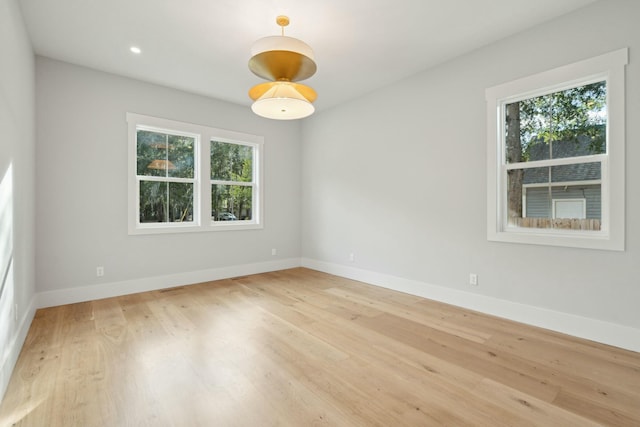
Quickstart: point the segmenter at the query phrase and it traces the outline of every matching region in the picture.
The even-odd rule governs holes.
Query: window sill
[[[236,231],[262,229],[264,225],[253,222],[248,222],[234,221],[234,223],[226,224],[228,223],[221,224],[218,222],[213,222],[209,225],[202,226],[200,225],[182,225],[178,224],[164,225],[144,225],[130,228],[128,234],[131,235],[143,235],[166,234],[186,233],[207,232],[230,231]]]
[[[505,231],[489,232],[487,237],[489,241],[524,244],[552,246],[605,250],[624,251],[624,241],[620,239],[615,239],[608,233],[601,231],[580,231],[548,230],[510,228]]]

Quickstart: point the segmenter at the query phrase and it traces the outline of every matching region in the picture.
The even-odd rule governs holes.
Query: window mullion
[[[607,154],[600,154],[596,155],[562,158],[543,160],[530,161],[526,162],[510,163],[504,165],[506,170],[523,169],[567,165],[576,164],[580,164],[598,162],[602,162],[607,158]]]
[[[210,180],[211,184],[220,185],[226,185],[245,186],[255,186],[254,182],[233,181],[217,180],[212,179]]]
[[[169,177],[165,177],[137,175],[136,177],[138,181],[146,181],[163,182],[186,183],[195,183],[197,179],[193,178],[189,178]]]
[[[201,223],[203,226],[211,222],[211,213],[212,209],[211,196],[211,185],[210,181],[211,171],[211,141],[213,137],[212,135],[203,133],[201,136],[199,153],[200,155],[200,166],[199,170],[200,184],[200,201]]]

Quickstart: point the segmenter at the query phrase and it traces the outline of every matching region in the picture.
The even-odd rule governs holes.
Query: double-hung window
[[[129,129],[129,234],[147,234],[215,230],[232,230],[262,228],[262,137],[181,122],[128,113],[127,118]]]
[[[498,241],[617,250],[624,250],[624,69],[628,55],[626,48],[611,53],[487,89],[488,165],[488,239]]]
[[[253,221],[253,206],[256,181],[253,164],[256,157],[254,145],[229,142],[217,140],[211,140],[211,190],[212,220],[217,221]],[[230,222],[226,224],[236,224]]]
[[[138,225],[142,227],[160,225],[182,226],[183,224],[190,225],[198,221],[198,212],[194,210],[194,199],[197,188],[196,183],[199,135],[145,126],[138,126],[136,133],[136,166]]]

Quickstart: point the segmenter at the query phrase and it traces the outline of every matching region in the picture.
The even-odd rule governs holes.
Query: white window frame
[[[208,187],[210,191],[212,184],[227,185],[237,185],[250,186],[253,188],[252,193],[252,220],[223,221],[214,221],[210,214],[210,226],[220,230],[235,230],[251,228],[262,228],[260,221],[262,195],[260,183],[261,182],[260,175],[262,170],[261,163],[262,157],[261,152],[262,142],[250,142],[246,140],[232,139],[220,137],[212,138],[207,141],[207,147],[210,153],[212,141],[249,146],[253,148],[252,178],[251,182],[215,180],[211,178],[210,168],[208,175]],[[211,212],[211,197],[209,192],[209,212]]]
[[[135,127],[134,145],[137,146],[137,131],[141,130],[161,133],[164,134],[189,137],[194,139],[194,174],[193,178],[181,178],[165,176],[139,176],[137,173],[137,149],[135,152],[133,160],[134,173],[135,177],[135,209],[136,227],[140,230],[163,229],[172,228],[184,230],[190,229],[200,224],[199,194],[200,182],[198,178],[199,174],[200,142],[200,134],[189,132],[184,130],[170,129],[166,127],[151,126],[146,124],[140,124]],[[160,182],[189,183],[193,184],[193,220],[188,222],[177,222],[139,223],[140,213],[140,206],[139,202],[140,192],[140,183],[143,181]]]
[[[625,224],[625,66],[628,62],[628,47],[612,52],[486,89],[487,111],[487,238],[491,241],[612,250],[624,250]],[[607,81],[607,147],[606,154],[579,157],[578,163],[601,162],[601,182],[602,208],[601,231],[545,229],[534,229],[507,226],[506,170],[511,167],[506,163],[504,128],[505,106],[510,103],[599,81]],[[524,167],[541,167],[575,163],[575,158],[528,162]]]
[[[126,118],[128,126],[128,231],[130,235],[234,230],[263,229],[263,155],[264,137],[189,123],[132,113],[127,113]],[[194,192],[193,221],[187,222],[159,223],[139,223],[139,179],[137,175],[137,133],[138,129],[151,130],[171,134],[195,137],[194,170],[194,179],[188,182],[194,182]],[[253,171],[253,185],[252,220],[236,221],[213,221],[211,214],[211,199],[210,160],[211,140],[252,146],[254,150]],[[144,177],[165,182],[177,180],[183,182],[182,178],[161,178]]]

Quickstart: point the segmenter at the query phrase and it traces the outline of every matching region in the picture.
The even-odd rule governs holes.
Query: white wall
[[[34,269],[34,228],[35,224],[34,209],[34,144],[34,115],[35,107],[34,90],[34,57],[19,8],[15,0],[0,0],[0,194],[0,316],[0,399],[4,395],[10,376],[35,310],[34,301],[35,288]]]
[[[41,306],[52,305],[235,275],[299,265],[300,243],[300,123],[269,121],[255,116],[248,107],[228,103],[44,58],[38,56],[36,66],[37,98],[37,249],[36,253],[37,283]],[[264,229],[256,230],[128,236],[127,231],[127,111],[264,136],[265,178]],[[104,266],[105,277],[96,278],[96,266]],[[271,256],[271,248],[277,248],[278,256]]]
[[[640,49],[640,2],[629,0],[602,1],[551,22],[489,46],[344,105],[313,116],[303,127],[303,203],[302,248],[305,265],[503,315],[546,327],[640,350],[640,167],[634,167],[640,160],[640,65],[637,60]],[[486,236],[486,156],[485,91],[487,87],[628,46],[631,60],[627,68],[627,207],[626,252],[601,251],[488,242]],[[479,274],[479,287],[469,286],[469,272]],[[347,260],[351,251],[356,255],[353,264]]]

